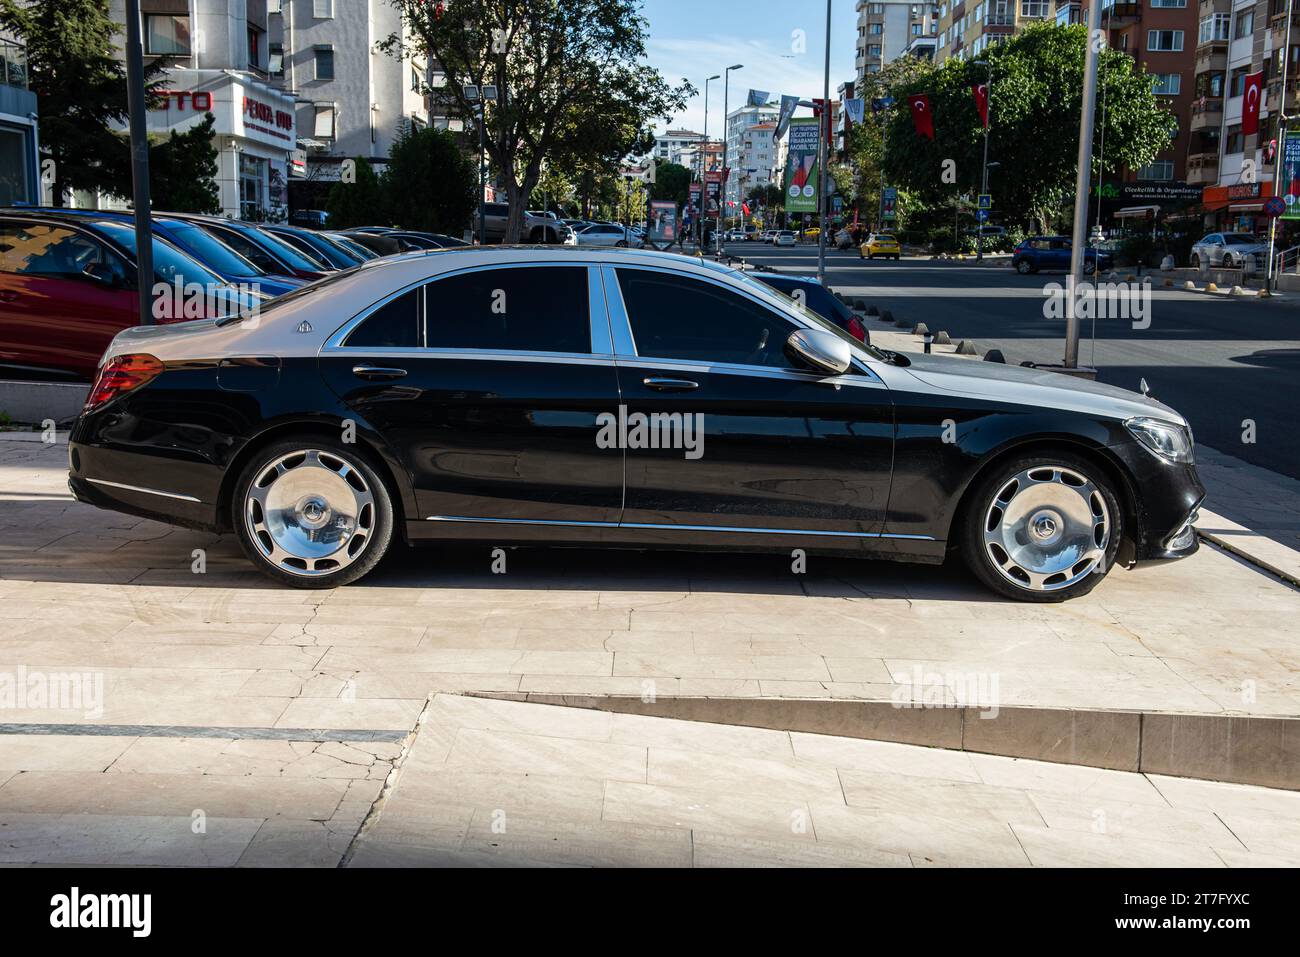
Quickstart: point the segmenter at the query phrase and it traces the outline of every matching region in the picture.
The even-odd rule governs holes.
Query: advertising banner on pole
[[[1281,176],[1281,196],[1287,208],[1280,218],[1286,220],[1300,220],[1300,132],[1288,132],[1285,136],[1283,148]]]
[[[811,213],[817,211],[817,191],[819,172],[817,168],[818,148],[818,117],[792,119],[789,124],[789,142],[784,185],[786,197],[786,210],[791,213]]]
[[[650,204],[649,239],[652,243],[672,243],[677,241],[680,233],[679,216],[677,204],[671,200],[652,200]]]
[[[717,170],[705,171],[705,217],[710,218],[716,218],[720,212],[722,172]]]
[[[881,219],[887,221],[894,221],[896,218],[897,192],[897,187],[885,187],[882,194]]]

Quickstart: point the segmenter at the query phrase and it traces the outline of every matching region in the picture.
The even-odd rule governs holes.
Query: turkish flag
[[[742,203],[742,211],[745,216],[750,216],[751,212],[749,205],[746,203]]]
[[[915,94],[908,97],[915,129],[918,135],[926,136],[933,141],[935,137],[928,95],[924,94]]]
[[[972,90],[983,128],[988,129],[989,91],[987,82],[979,84],[972,84]]]
[[[1244,136],[1258,133],[1259,123],[1259,113],[1262,96],[1262,85],[1264,73],[1260,72],[1245,76],[1243,94],[1241,131]]]

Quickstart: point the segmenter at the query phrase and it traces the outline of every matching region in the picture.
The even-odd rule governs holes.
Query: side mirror
[[[121,287],[121,277],[108,265],[101,263],[92,263],[83,268],[82,273],[84,277],[95,283],[113,288]]]
[[[852,353],[849,345],[833,333],[821,330],[799,329],[792,333],[787,340],[785,348],[787,355],[816,370],[831,375],[839,375],[848,370],[851,363]]]

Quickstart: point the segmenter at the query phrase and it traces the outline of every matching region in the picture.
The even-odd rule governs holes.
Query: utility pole
[[[129,132],[131,145],[138,298],[141,325],[153,324],[153,297],[154,275],[152,251],[151,209],[149,171],[149,151],[146,126],[146,108],[141,40],[141,20],[139,0],[127,0],[126,9],[127,32],[126,41],[129,123]]]
[[[705,79],[704,121],[703,140],[699,149],[700,181],[700,201],[696,216],[697,236],[697,254],[704,255],[705,233],[704,227],[707,198],[707,185],[705,181],[705,174],[707,170],[706,150],[708,143],[708,109],[709,83],[719,78],[718,74]]]
[[[1284,55],[1281,76],[1281,90],[1274,162],[1273,183],[1273,197],[1280,197],[1281,181],[1281,174],[1285,160],[1285,151],[1287,130],[1286,101],[1288,78],[1289,55]],[[1271,293],[1276,274],[1274,254],[1278,217],[1270,216],[1268,258],[1265,289]],[[1285,17],[1286,23],[1284,51],[1292,49],[1290,43],[1293,0],[1287,0]]]
[[[825,247],[827,223],[826,208],[830,179],[827,166],[828,149],[827,132],[831,116],[831,103],[829,93],[830,47],[831,35],[832,0],[826,0],[826,26],[824,64],[824,94],[822,102],[822,114],[819,125],[819,143],[818,180],[817,184],[819,229],[818,240],[818,281],[824,283],[825,278]]]
[[[743,68],[742,63],[726,67],[724,73],[724,105],[723,136],[722,181],[720,185],[720,200],[717,221],[717,233],[720,238],[722,234],[726,202],[726,194],[729,177],[727,160],[728,156],[729,124],[728,110],[729,92],[729,72]]]
[[[989,129],[991,116],[992,61],[986,61],[988,72],[984,101],[985,105],[983,155],[980,195],[988,194],[988,163]],[[978,201],[977,202],[977,221],[976,225],[977,243],[977,261],[982,261],[983,255],[983,222],[979,220]],[[1091,142],[1088,153],[1091,154]],[[975,61],[978,65],[981,61]]]
[[[1104,40],[1100,32],[1101,0],[1092,0],[1089,8],[1079,141],[1070,271],[1073,288],[1069,289],[1065,298],[1067,324],[1064,369],[1077,369],[1079,338],[1079,322],[1073,293],[1081,281],[1087,230],[1087,216],[1099,52],[1098,39]]]

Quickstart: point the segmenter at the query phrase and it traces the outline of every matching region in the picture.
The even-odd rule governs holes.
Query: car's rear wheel
[[[1200,268],[1200,257],[1196,254],[1192,254],[1190,264],[1192,268]]]
[[[1224,268],[1233,268],[1234,262],[1232,255],[1225,252],[1222,258],[1221,265]]]
[[[1122,535],[1122,510],[1109,480],[1093,462],[1069,452],[1021,456],[1000,464],[977,482],[965,507],[960,546],[967,563],[982,582],[1005,596],[1028,602],[1058,602],[1088,593],[1101,581],[1113,563]]]
[[[348,583],[363,577],[380,561],[390,545],[394,523],[393,505],[387,486],[369,460],[355,446],[313,436],[276,442],[256,454],[241,473],[232,500],[232,522],[244,551],[259,570],[276,581],[301,588],[328,588]]]
[[[1033,272],[1034,270],[1032,263],[1027,259],[1019,259],[1016,264],[1016,268],[1017,272],[1023,275],[1027,275]]]

